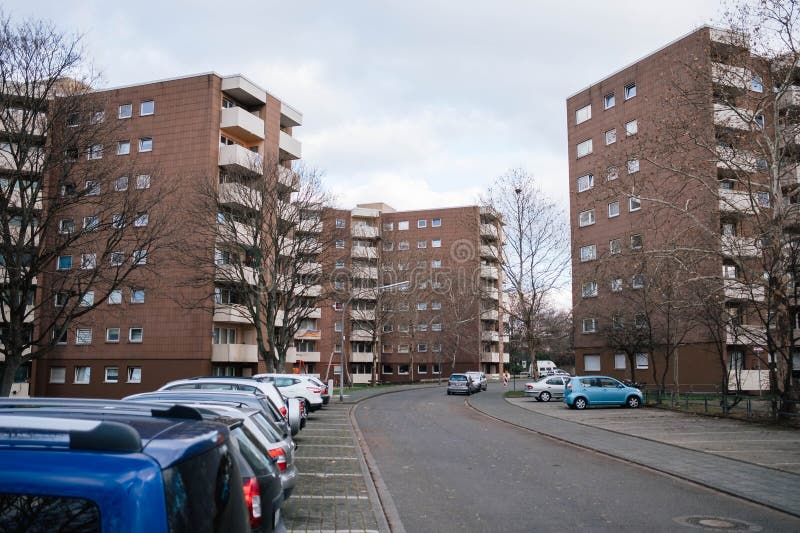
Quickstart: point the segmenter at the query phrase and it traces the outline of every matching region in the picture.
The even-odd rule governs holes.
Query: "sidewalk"
[[[593,450],[656,470],[800,517],[800,474],[795,472],[800,463],[800,446],[782,446],[784,455],[791,459],[783,464],[777,462],[769,467],[701,450],[702,438],[676,440],[682,431],[697,436],[709,435],[722,424],[728,424],[727,420],[699,417],[678,413],[670,413],[670,427],[657,431],[651,431],[634,423],[608,424],[609,409],[597,409],[575,412],[565,408],[561,402],[539,403],[527,398],[509,399],[502,397],[505,390],[500,384],[490,384],[488,391],[470,396],[467,401],[475,409],[489,416],[574,445]],[[757,457],[760,452],[769,453],[770,448],[779,441],[794,442],[795,435],[800,439],[800,432],[790,432],[788,440],[785,429],[756,426],[761,435],[759,448],[753,449],[752,442],[737,438],[737,433],[731,434],[725,441],[728,453],[734,454],[739,447],[743,457]],[[654,410],[646,408],[635,410],[614,410],[629,418],[631,414],[640,418],[652,414]],[[677,442],[694,445],[692,449]]]

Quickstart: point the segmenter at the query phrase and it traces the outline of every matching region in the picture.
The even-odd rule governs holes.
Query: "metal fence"
[[[794,425],[800,425],[800,402],[783,401],[770,395],[754,396],[741,396],[729,395],[725,396],[716,392],[680,392],[672,390],[660,391],[653,389],[643,389],[645,405],[656,406],[664,406],[686,412],[697,413],[734,418],[762,421],[784,421]]]

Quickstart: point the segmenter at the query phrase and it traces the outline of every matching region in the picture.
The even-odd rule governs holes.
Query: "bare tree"
[[[523,325],[528,349],[534,354],[541,330],[541,318],[557,291],[569,283],[568,267],[570,262],[568,228],[565,214],[537,188],[532,176],[522,169],[514,169],[499,178],[489,190],[484,201],[485,206],[500,213],[504,224],[504,241],[501,253],[504,289],[503,311]],[[533,366],[534,375],[538,378],[538,370]]]
[[[0,13],[0,254],[3,264],[1,275],[0,336],[4,364],[0,365],[0,397],[9,394],[17,368],[48,353],[70,328],[90,319],[91,311],[122,287],[133,283],[142,288],[151,277],[143,275],[155,261],[168,261],[168,255],[159,253],[170,245],[170,213],[161,208],[161,201],[172,189],[157,177],[158,169],[137,167],[134,157],[126,166],[102,155],[116,144],[115,125],[106,119],[106,103],[100,94],[92,92],[93,78],[77,37],[60,33],[51,23],[29,20],[17,24]]]

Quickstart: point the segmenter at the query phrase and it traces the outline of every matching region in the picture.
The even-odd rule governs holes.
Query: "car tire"
[[[581,410],[585,409],[588,405],[588,403],[586,399],[582,397],[579,397],[574,400],[573,404],[575,409],[580,410]]]
[[[626,400],[626,404],[628,408],[630,408],[634,409],[640,407],[641,402],[637,396],[631,396]]]
[[[544,402],[549,402],[551,398],[551,394],[549,392],[545,391],[539,395],[540,400]]]
[[[449,390],[446,391],[447,395],[451,395],[451,391]]]
[[[541,402],[542,401],[540,397],[536,396],[538,397],[535,397],[535,399],[537,402]]]

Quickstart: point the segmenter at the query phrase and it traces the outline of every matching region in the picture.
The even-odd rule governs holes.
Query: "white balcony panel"
[[[222,131],[247,143],[262,141],[265,137],[264,121],[257,116],[240,107],[222,108],[220,127]]]
[[[296,363],[302,360],[304,363],[317,362],[321,362],[321,352],[296,352],[296,348],[290,348],[287,352],[287,356],[286,363]],[[289,357],[291,352],[291,358]]]
[[[298,190],[299,177],[294,171],[288,168],[284,167],[278,167],[278,183],[287,189],[294,191]]]
[[[481,236],[490,237],[497,239],[499,235],[499,232],[497,226],[490,224],[480,224],[480,232]]]
[[[743,191],[739,191],[720,189],[719,192],[719,207],[720,211],[731,213],[735,213],[750,214],[754,213],[752,202],[749,194]]]
[[[356,207],[351,210],[351,216],[355,218],[355,217],[368,218],[378,218],[380,215],[380,210],[372,208],[362,207]]]
[[[486,206],[482,206],[480,209],[480,214],[488,219],[499,220],[501,219],[501,215],[494,208]]]
[[[317,318],[317,319],[321,318],[322,312],[320,308],[315,308],[309,312],[306,316],[308,318]]]
[[[367,330],[359,329],[352,329],[349,339],[353,341],[372,341],[373,332]]]
[[[353,289],[351,292],[353,299],[370,300],[377,300],[377,289]]]
[[[753,238],[747,238],[736,236],[731,236],[723,235],[721,238],[721,246],[723,255],[727,257],[753,257],[757,256],[759,252],[759,248],[757,247]]]
[[[230,283],[239,283],[244,282],[250,285],[256,285],[256,281],[257,279],[255,270],[251,267],[229,264],[225,264],[221,265],[217,265],[215,275],[215,280]]]
[[[480,276],[483,278],[492,279],[499,279],[499,271],[497,267],[482,265],[481,270]]]
[[[780,176],[780,186],[788,186],[800,184],[800,165],[794,164],[796,165],[789,165],[784,168]]]
[[[483,291],[484,296],[494,300],[498,300],[499,298],[499,290],[496,288],[484,288]]]
[[[301,143],[290,135],[280,130],[279,135],[279,148],[281,159],[285,160],[288,159],[300,159],[302,155]]]
[[[498,247],[489,245],[482,245],[480,248],[481,257],[497,259],[499,258],[499,251]]]
[[[721,63],[712,62],[712,79],[714,83],[730,87],[742,89],[747,89],[752,78],[752,74],[746,69],[742,67],[738,67]]]
[[[295,294],[296,294],[308,297],[319,297],[322,293],[322,289],[321,285],[299,285],[295,287]]]
[[[379,237],[379,229],[376,227],[367,226],[363,225],[352,225],[351,228],[351,236],[358,238],[371,239],[375,239]]]
[[[777,107],[782,110],[788,107],[800,107],[800,86],[793,85],[788,87],[786,91],[777,98]]]
[[[373,352],[354,352],[349,355],[349,361],[353,363],[369,363],[373,362],[373,358],[374,356]]]
[[[10,396],[8,397],[15,398],[28,398],[30,391],[30,383],[25,382],[23,383],[13,383],[11,387]]]
[[[727,29],[710,28],[710,37],[711,41],[734,46],[745,48],[748,46],[748,38],[747,34]]]
[[[378,251],[376,247],[368,246],[370,247],[362,246],[353,246],[351,249],[351,257],[356,258],[377,259],[378,255]]]
[[[323,229],[323,222],[318,219],[305,219],[300,221],[297,227],[298,231],[306,233],[321,233]]]
[[[764,297],[764,287],[760,286],[749,286],[739,281],[730,279],[724,279],[724,293],[726,298],[730,300],[740,300],[763,301]]]
[[[13,156],[13,153],[5,150],[0,150],[0,169],[9,170],[19,170],[25,172],[37,173],[41,172],[44,161],[44,156],[42,152],[31,153],[22,163],[21,168],[16,168],[18,167]]]
[[[224,205],[234,205],[256,210],[261,209],[263,195],[260,191],[239,183],[219,183],[218,190],[219,202]]]
[[[378,279],[378,267],[362,267],[356,266],[351,269],[351,274],[353,278],[364,279]]]
[[[255,241],[255,233],[254,228],[243,223],[228,221],[222,224],[218,224],[217,229],[217,240],[222,243],[229,242],[236,243],[252,247]]]
[[[376,319],[376,315],[375,310],[361,310],[353,309],[350,314],[352,319],[355,320],[373,321]]]
[[[491,342],[499,342],[500,336],[499,332],[495,331],[481,331],[481,337],[482,341]]]
[[[25,193],[25,198],[27,202],[34,200],[34,209],[42,209],[42,192],[35,193],[33,190],[28,189]],[[9,207],[16,207],[18,208],[22,206],[22,194],[19,189],[15,188],[11,193],[9,197]]]
[[[263,173],[263,160],[259,154],[239,145],[219,145],[219,157],[218,162],[219,166],[228,168],[235,172],[242,172],[257,175]]]
[[[714,121],[715,125],[728,128],[746,130],[750,129],[752,122],[752,112],[741,108],[732,108],[723,104],[714,104]]]
[[[283,220],[290,222],[299,222],[298,209],[295,205],[290,203],[280,200],[278,200],[277,203],[278,212],[278,216]]]
[[[766,332],[764,328],[760,326],[748,325],[744,325],[734,326],[730,325],[726,327],[727,344],[746,345],[753,345],[764,346],[766,343]]]
[[[262,89],[252,82],[243,76],[237,75],[233,76],[228,76],[223,78],[221,84],[221,90],[236,100],[244,104],[251,105],[265,104],[267,95],[266,91]]]
[[[245,306],[237,304],[216,304],[213,315],[213,322],[243,324],[251,324],[248,311]]]
[[[354,384],[367,384],[371,382],[372,376],[371,374],[361,374],[351,373],[350,376]]]
[[[302,125],[303,117],[302,113],[295,109],[291,106],[281,101],[281,111],[280,123],[282,127],[294,127]]]
[[[729,390],[736,390],[738,381],[742,391],[770,391],[769,370],[741,370],[737,371],[731,370],[728,374],[728,384]]]
[[[481,363],[500,363],[500,352],[481,352]]]
[[[301,275],[322,275],[322,268],[320,263],[314,262],[309,262],[307,263],[303,263],[297,266],[297,273]]]
[[[257,346],[253,344],[212,344],[212,362],[225,363],[258,363],[258,357]]]
[[[497,321],[499,318],[499,311],[497,310],[484,310],[486,311],[482,311],[480,316],[481,320],[488,320]]]
[[[717,159],[716,166],[719,168],[728,169],[741,172],[755,172],[758,170],[756,157],[753,153],[742,150],[735,151],[730,148],[721,147],[717,149]]]

